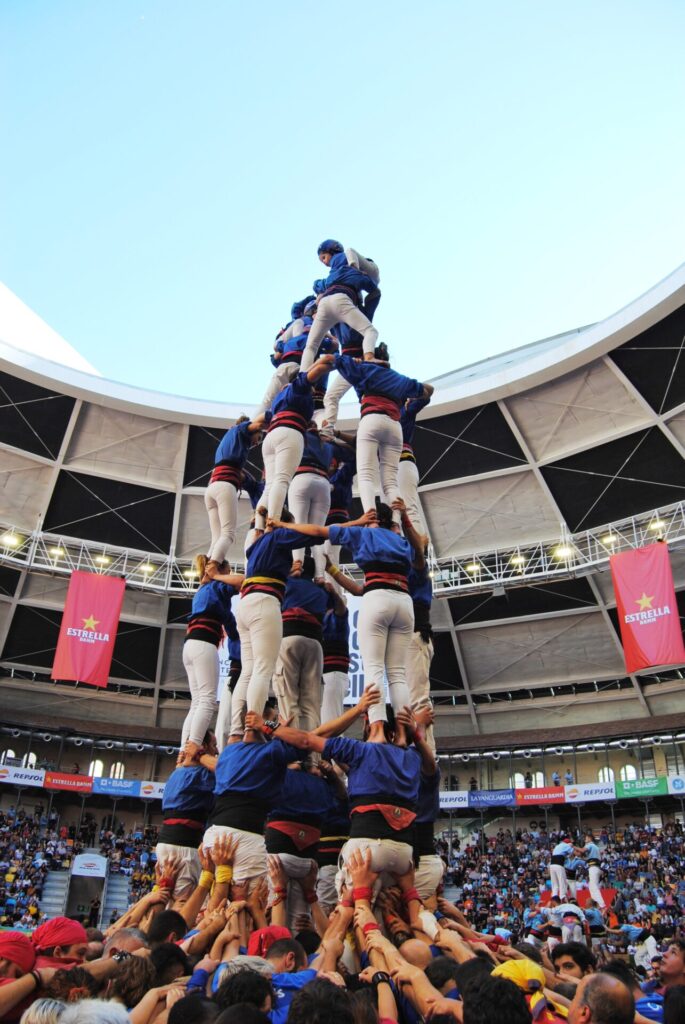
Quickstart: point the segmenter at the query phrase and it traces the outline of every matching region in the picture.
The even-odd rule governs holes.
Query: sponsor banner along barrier
[[[610,783],[576,784],[564,786],[566,802],[572,803],[583,802],[603,801],[616,799],[616,785],[612,782]]]
[[[566,802],[565,791],[565,786],[551,786],[549,787],[536,787],[516,790],[516,803],[519,805],[547,803],[545,804],[562,804]]]
[[[468,801],[469,807],[476,808],[481,808],[497,806],[509,806],[516,803],[515,796],[515,791],[512,789],[501,789],[499,790],[473,790],[468,792]]]
[[[440,799],[440,808],[444,810],[452,810],[457,808],[468,807],[468,791],[441,791],[439,795]]]
[[[18,786],[43,787],[44,783],[45,771],[37,769],[21,768],[10,766],[0,766],[0,781]]]
[[[114,796],[139,796],[141,784],[139,780],[133,780],[102,778],[94,778],[93,783],[92,792],[107,794]]]
[[[44,788],[51,790],[60,790],[71,791],[81,793],[91,793],[93,786],[93,778],[88,776],[51,771],[45,771],[45,777]]]
[[[613,783],[595,783],[525,789],[508,789],[440,792],[440,806],[442,810],[474,809],[543,804],[573,804],[669,795],[685,798],[685,774]],[[113,798],[136,797],[146,800],[162,800],[166,784],[156,781],[118,780],[36,769],[24,769],[11,766],[0,766],[0,783],[84,794],[108,795]]]
[[[162,799],[164,792],[165,784],[163,783],[151,781],[144,781],[140,783],[140,796],[144,799]]]
[[[619,781],[616,785],[618,798],[623,798],[648,797],[660,795],[664,795],[668,793],[668,782],[666,777],[659,777],[652,779],[641,779],[624,782]]]

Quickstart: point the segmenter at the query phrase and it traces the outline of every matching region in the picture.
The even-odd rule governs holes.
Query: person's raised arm
[[[198,853],[202,870],[198,884],[192,894],[179,909],[179,912],[186,922],[189,929],[194,928],[198,916],[206,899],[209,894],[214,883],[214,865],[204,849],[203,843],[200,843]]]
[[[294,729],[286,725],[280,725],[278,729],[278,738],[284,742],[301,750],[309,750],[319,753],[323,752],[326,739],[315,734]],[[265,732],[263,718],[255,712],[247,712],[245,720],[245,729],[260,732]]]
[[[272,926],[286,927],[287,923],[287,908],[288,878],[279,857],[275,855],[268,855],[267,864],[273,895],[272,901],[270,905]]]
[[[334,614],[339,618],[344,618],[347,613],[347,607],[343,598],[331,583],[327,581],[323,585],[325,590],[329,594],[332,601]],[[325,556],[326,564],[326,570],[329,571],[329,567],[332,563],[326,554]]]
[[[315,736],[329,738],[340,735],[346,731],[355,721],[366,713],[369,708],[380,701],[380,692],[378,688],[371,685],[366,687],[357,705],[350,708],[337,718],[321,724],[314,732]],[[279,738],[287,740],[283,734],[283,726],[279,731]]]
[[[415,721],[410,708],[406,707],[396,713],[396,719],[397,723],[403,726],[407,732],[412,737],[415,746],[421,758],[421,769],[424,775],[429,776],[433,776],[437,769],[435,758],[432,750],[425,740],[421,728],[416,726]]]
[[[404,534],[414,550],[414,558],[413,562],[415,569],[422,570],[425,566],[424,544],[425,538],[420,535],[411,521],[405,503],[402,498],[397,498],[392,504],[393,510],[398,510],[401,514],[401,521]]]
[[[335,581],[341,588],[354,596],[362,597],[364,588],[362,584],[343,573],[341,569],[330,561],[329,557],[326,554],[326,571]]]
[[[422,383],[423,390],[422,397],[425,398],[431,398],[434,392],[434,386],[427,382]]]
[[[227,584],[237,590],[239,590],[245,578],[244,574],[236,573],[224,573],[226,574],[217,573],[211,577],[213,580]]]
[[[283,528],[300,533],[306,536],[321,538],[326,539],[329,537],[329,528],[325,526],[321,526],[307,523],[303,524],[284,522],[275,517],[267,519],[267,526],[271,528]]]
[[[327,374],[333,369],[334,359],[334,355],[325,355],[318,358],[317,360],[307,372],[307,378],[310,383],[314,383]]]
[[[264,427],[266,417],[266,413],[261,413],[252,420],[250,422],[247,428],[249,434],[260,433]]]

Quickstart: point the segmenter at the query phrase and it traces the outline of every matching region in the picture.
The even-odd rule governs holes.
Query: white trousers
[[[386,589],[378,589],[365,594],[361,599],[358,623],[358,634],[360,651],[364,668],[365,686],[376,685],[384,693],[384,673],[388,679],[390,701],[395,712],[410,704],[410,696],[405,673],[407,650],[413,631],[414,623],[413,604],[408,594]],[[369,709],[369,719],[371,723],[386,720],[385,705],[382,701]]]
[[[316,888],[318,899],[322,909],[326,915],[330,914],[337,904],[338,900],[338,896],[336,888],[336,879],[337,869],[335,865],[323,865],[319,869]]]
[[[323,692],[321,706],[321,722],[325,723],[343,715],[344,698],[348,690],[349,682],[347,673],[338,671],[323,673]]]
[[[309,906],[304,897],[299,881],[307,876],[312,866],[313,860],[286,853],[278,853],[277,856],[283,868],[288,879],[287,888],[287,927],[296,935],[295,922],[298,916],[304,915],[309,916],[310,912]],[[273,886],[269,877],[269,891],[270,901],[273,896]]]
[[[383,414],[374,413],[361,418],[357,434],[357,471],[359,492],[363,510],[368,511],[374,509],[376,496],[382,496],[384,501],[390,504],[400,496],[398,481],[398,474],[402,443],[402,435],[400,423]]]
[[[198,885],[201,872],[201,866],[198,851],[195,849],[174,844],[158,843],[155,849],[158,862],[162,864],[170,858],[176,858],[180,863],[180,868],[176,877],[173,893],[174,900],[187,900]]]
[[[297,523],[306,524],[324,525],[330,508],[331,493],[330,484],[327,478],[314,473],[298,473],[293,477],[288,490],[288,506]],[[318,545],[311,548],[315,566],[315,578],[324,578],[325,564],[323,545]],[[305,547],[293,550],[294,560],[304,560]]]
[[[434,653],[434,648],[432,640],[424,641],[419,632],[413,631],[408,647],[406,663],[406,678],[410,696],[412,710],[417,711],[432,707],[432,702],[430,696],[430,668]],[[434,730],[432,724],[425,731],[427,742],[435,754]]]
[[[241,645],[241,659],[242,669],[232,697],[231,735],[243,734],[245,710],[254,711],[261,715],[268,697],[271,680],[276,664],[282,639],[281,603],[274,596],[253,592],[240,599],[236,619]]]
[[[231,724],[231,715],[232,695],[227,680],[222,689],[219,704],[219,708],[215,730],[217,747],[220,754],[226,745],[230,736]]]
[[[445,864],[441,857],[436,855],[421,855],[415,874],[415,885],[421,897],[424,902],[434,896],[443,878],[445,871]]]
[[[320,696],[323,662],[323,652],[321,644],[316,640],[302,636],[289,636],[282,639],[273,677],[273,688],[278,700],[279,712],[284,719],[293,718],[292,727],[306,731],[312,731],[320,726]]]
[[[267,871],[267,858],[265,842],[263,835],[245,831],[232,827],[217,825],[212,825],[206,831],[203,838],[203,845],[206,851],[211,851],[215,839],[225,836],[236,837],[237,843],[233,864],[233,881],[238,882],[255,880],[266,875]]]
[[[591,898],[596,901],[600,908],[605,908],[605,902],[602,895],[600,886],[601,870],[599,866],[593,865],[588,867],[589,884],[588,886]]]
[[[213,644],[200,640],[188,639],[183,646],[183,663],[187,674],[191,698],[190,709],[182,727],[181,747],[189,740],[193,743],[201,745],[206,731],[210,726],[216,710],[216,699],[219,677],[219,654]]]
[[[238,495],[234,485],[226,481],[215,481],[207,486],[205,493],[204,500],[209,520],[211,535],[211,546],[208,554],[210,559],[214,560],[220,564],[226,559],[230,548],[235,538],[238,506]]]
[[[335,425],[338,417],[340,401],[352,386],[342,375],[337,373],[333,382],[327,389],[324,400],[324,422],[331,425]]]
[[[300,432],[290,427],[276,427],[267,434],[262,445],[262,450],[265,472],[265,487],[259,505],[267,508],[268,517],[280,517],[288,492],[288,488],[302,457],[304,446],[304,439]],[[256,527],[263,530],[265,524],[261,515],[256,515]]]
[[[413,851],[411,845],[389,839],[373,839],[360,837],[349,839],[342,848],[339,861],[339,869],[336,875],[336,888],[339,895],[344,884],[351,888],[351,878],[345,866],[351,854],[356,850],[363,852],[371,850],[371,867],[374,872],[378,872],[379,876],[374,884],[373,891],[374,900],[380,889],[396,885],[395,875],[407,873],[413,861]]]
[[[552,896],[558,896],[562,899],[566,897],[567,893],[567,878],[565,869],[563,865],[549,864],[550,877],[552,885]]]
[[[567,943],[572,941],[577,942],[581,942],[583,938],[583,930],[580,922],[576,923],[562,923],[562,942]]]
[[[418,492],[419,478],[418,467],[413,461],[406,459],[400,461],[398,469],[398,484],[401,496],[406,506],[410,521],[419,534],[426,534],[426,527]]]
[[[377,286],[380,280],[380,275],[378,266],[374,261],[362,256],[355,250],[351,248],[346,248],[344,252],[349,265],[358,269],[372,279]]]
[[[363,352],[373,354],[378,338],[378,332],[371,322],[345,293],[335,293],[319,299],[316,313],[301,360],[301,370],[306,371],[310,369],[315,360],[320,345],[329,330],[338,323],[345,323],[363,336]]]
[[[271,405],[274,399],[287,384],[289,384],[300,371],[300,366],[297,362],[289,361],[289,362],[279,365],[272,376],[261,403],[256,410],[255,417],[265,412]]]

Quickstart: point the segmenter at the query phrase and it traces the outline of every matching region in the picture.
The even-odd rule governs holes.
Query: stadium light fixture
[[[109,556],[102,554],[95,556],[94,561],[101,565],[107,565],[111,562],[111,558]]]
[[[9,531],[4,533],[1,539],[3,546],[15,549],[21,546],[22,540],[20,536],[13,532]]]

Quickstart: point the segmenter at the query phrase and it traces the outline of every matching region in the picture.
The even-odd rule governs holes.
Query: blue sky
[[[603,318],[683,263],[685,135],[683,127],[685,4],[678,2],[612,0],[566,3],[521,0],[337,3],[129,2],[6,0],[0,6],[0,87],[2,91],[2,159],[0,163],[0,278],[108,377],[176,393],[245,402],[260,398],[270,371],[268,356],[275,332],[320,271],[315,248],[323,237],[336,237],[378,261],[383,295],[375,321],[400,370],[424,379],[512,347]]]

